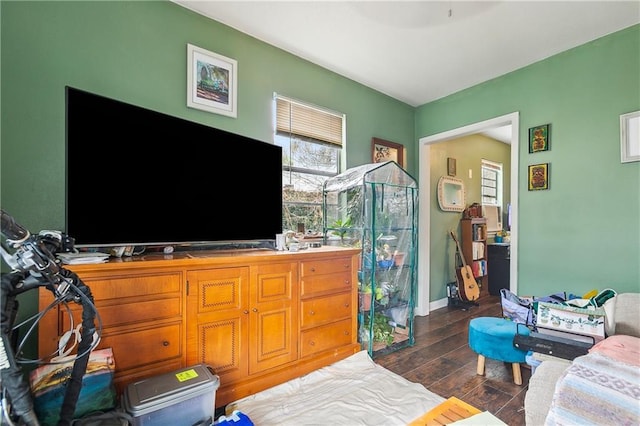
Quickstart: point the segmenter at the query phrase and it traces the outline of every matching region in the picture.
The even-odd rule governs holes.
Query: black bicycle
[[[12,271],[1,275],[1,320],[0,359],[2,406],[2,422],[11,425],[40,426],[39,421],[34,410],[33,399],[29,385],[23,373],[21,365],[30,363],[37,364],[53,363],[54,353],[47,359],[25,359],[20,356],[24,344],[35,330],[40,318],[60,304],[64,304],[70,316],[72,311],[66,305],[70,303],[82,304],[82,315],[81,336],[70,377],[67,383],[63,402],[61,406],[58,425],[67,426],[71,424],[82,385],[82,379],[85,375],[90,353],[99,342],[100,330],[96,330],[96,318],[100,324],[100,319],[90,290],[76,274],[64,268],[56,257],[56,253],[73,250],[73,240],[66,235],[57,231],[42,231],[35,236],[15,221],[12,217],[0,208],[0,231],[4,238],[0,247],[2,257]],[[23,293],[43,286],[54,294],[55,301],[45,309],[19,324],[15,324],[19,308],[17,296]],[[25,335],[20,338],[19,331],[27,327]]]

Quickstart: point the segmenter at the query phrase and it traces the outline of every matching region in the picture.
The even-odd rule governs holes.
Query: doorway
[[[518,181],[519,166],[518,162],[519,154],[519,112],[512,113],[419,139],[419,171],[418,184],[420,189],[419,198],[420,212],[419,210],[418,275],[418,285],[416,301],[415,314],[421,316],[429,314],[431,310],[446,306],[447,302],[446,298],[434,301],[430,300],[431,253],[430,248],[431,231],[430,226],[430,211],[432,207],[434,197],[431,190],[432,186],[431,177],[431,160],[430,151],[432,145],[438,143],[478,133],[482,133],[498,127],[511,126],[511,168],[510,172],[511,184],[510,198],[511,202],[511,239],[510,262],[510,290],[517,294],[518,234],[518,198],[519,186]]]

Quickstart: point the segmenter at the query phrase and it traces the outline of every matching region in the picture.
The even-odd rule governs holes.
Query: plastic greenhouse
[[[417,246],[418,190],[416,180],[395,162],[390,162],[368,164],[352,168],[326,181],[323,188],[324,234],[325,244],[343,245],[362,248],[358,273],[359,299],[358,329],[360,344],[373,356],[414,344],[413,322],[417,281],[416,270]]]

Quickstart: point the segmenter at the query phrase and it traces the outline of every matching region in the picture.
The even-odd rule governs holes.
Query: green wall
[[[345,113],[347,117],[347,167],[371,162],[370,141],[373,136],[401,143],[414,151],[414,108],[261,42],[237,31],[169,2],[18,2],[4,1],[0,3],[2,19],[2,206],[31,229],[49,228],[62,229],[64,213],[64,86],[68,85],[169,114],[272,143],[272,97],[275,92]],[[238,63],[238,115],[235,119],[186,107],[186,48],[187,42],[235,59]],[[93,177],[112,184],[125,184],[134,178],[138,181],[158,178],[133,174]],[[409,156],[407,167],[410,171],[417,162]]]
[[[347,114],[346,136],[347,168],[371,162],[371,137],[377,137],[403,144],[412,153],[415,142],[414,127],[414,108],[179,6],[167,1],[67,2],[1,1],[1,168],[0,205],[25,227],[36,232],[42,229],[64,229],[64,133],[65,129],[64,86],[68,85],[186,119],[272,143],[272,97],[275,92]],[[235,119],[186,107],[186,68],[187,42],[238,61],[238,115]],[[137,176],[134,171],[115,171],[111,176],[87,176],[89,185],[100,184],[88,190],[99,190],[99,185],[156,184],[160,176]],[[37,311],[36,295],[30,292],[21,296],[21,317]],[[416,159],[409,155],[405,166],[409,172],[417,166]],[[174,146],[158,146],[158,149],[174,149],[181,144],[177,138]],[[102,147],[96,145],[95,151],[98,156]]]
[[[519,112],[520,121],[518,182],[519,198],[516,202],[519,210],[518,294],[544,295],[561,290],[581,294],[591,289],[612,288],[620,292],[640,290],[640,162],[622,164],[620,158],[619,115],[640,109],[640,25],[636,25],[500,77],[417,108],[416,115],[416,139],[421,138],[514,112]],[[551,123],[551,147],[550,151],[528,154],[528,128],[547,123]],[[550,189],[545,191],[527,191],[527,165],[550,162]],[[430,300],[436,300],[445,294],[438,284],[443,281],[433,258],[441,248],[431,241],[432,263]],[[437,207],[432,204],[431,230],[436,229]]]

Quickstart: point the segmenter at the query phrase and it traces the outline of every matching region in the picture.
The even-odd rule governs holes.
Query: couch
[[[542,362],[537,366],[530,379],[524,403],[526,424],[532,426],[560,423],[559,417],[577,414],[568,412],[562,405],[562,399],[575,398],[569,401],[576,407],[581,405],[579,399],[586,395],[577,388],[582,385],[576,383],[585,380],[582,371],[590,371],[593,367],[598,375],[601,369],[603,375],[611,374],[623,376],[622,378],[629,381],[630,386],[637,389],[640,385],[637,381],[639,376],[636,372],[640,370],[635,363],[640,361],[640,355],[636,353],[640,347],[640,293],[621,293],[610,299],[604,305],[607,316],[605,329],[607,338],[595,345],[588,354],[577,358],[572,361],[546,356],[541,357]],[[578,416],[590,417],[589,421],[598,424],[611,424],[610,415],[625,411],[617,406],[615,391],[608,399],[600,397],[597,404],[585,403]],[[612,347],[622,351],[632,351],[631,355],[623,356],[622,359],[630,360],[630,375],[623,372],[617,358],[609,357]],[[630,416],[635,421],[640,417],[639,408],[633,408]],[[636,403],[632,395],[631,406],[640,407],[640,401]],[[609,389],[602,389],[603,396]],[[619,400],[626,399],[623,395]],[[594,360],[600,365],[593,364]]]

